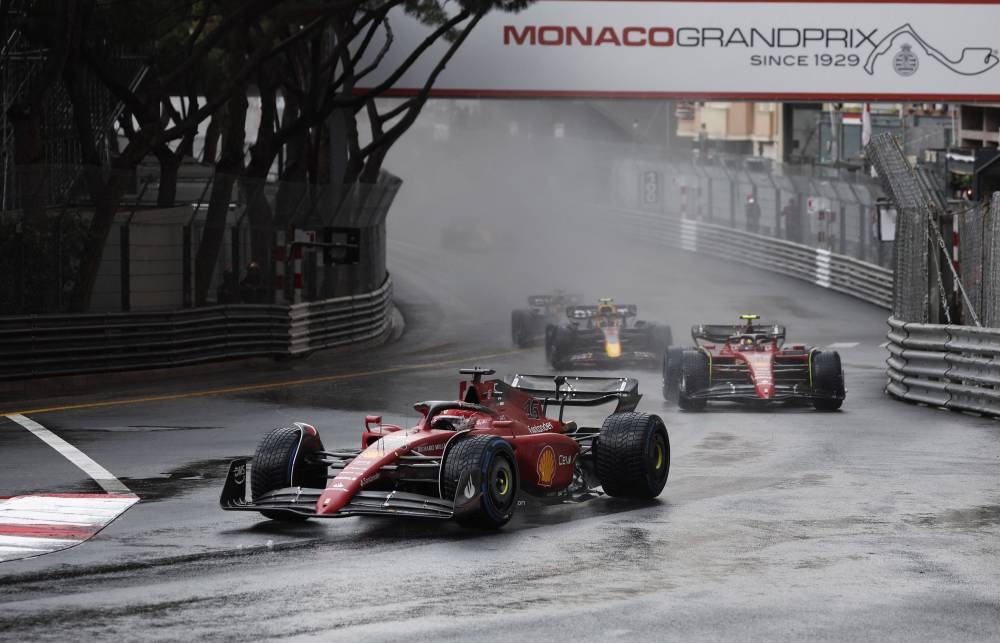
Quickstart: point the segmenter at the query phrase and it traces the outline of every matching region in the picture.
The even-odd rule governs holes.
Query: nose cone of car
[[[320,515],[327,515],[336,513],[348,503],[353,495],[351,491],[345,488],[340,488],[328,487],[323,492],[317,501],[316,508],[316,513]]]
[[[758,396],[762,399],[773,399],[775,393],[774,388],[772,384],[758,384],[756,387]]]
[[[621,345],[617,328],[604,328],[605,340],[605,349],[606,355],[610,358],[619,358],[621,355]]]

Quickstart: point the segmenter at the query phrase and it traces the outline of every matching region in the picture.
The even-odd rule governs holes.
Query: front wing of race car
[[[270,491],[253,500],[248,499],[247,484],[251,462],[248,457],[231,462],[220,500],[221,509],[233,511],[256,511],[279,510],[299,514],[305,517],[332,518],[366,515],[381,515],[445,519],[451,518],[465,506],[478,500],[479,494],[462,498],[465,502],[456,509],[456,503],[441,498],[418,494],[395,491],[358,491],[346,506],[333,514],[319,514],[315,509],[323,489],[292,487]]]
[[[577,350],[561,358],[560,365],[566,369],[583,368],[603,369],[608,368],[647,367],[659,367],[661,356],[652,352],[639,350],[631,351],[622,351],[619,357],[609,357],[604,351]]]
[[[789,402],[800,401],[804,403],[809,403],[817,399],[843,399],[843,395],[835,391],[829,391],[812,388],[806,385],[794,384],[774,384],[773,389],[773,395],[768,398],[761,398],[754,384],[748,383],[720,382],[698,390],[687,393],[687,397],[694,400],[709,400],[743,402]]]

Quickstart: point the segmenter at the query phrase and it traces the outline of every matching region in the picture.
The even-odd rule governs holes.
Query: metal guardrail
[[[993,416],[1000,416],[1000,329],[904,322],[890,317],[887,369],[889,380],[887,391],[896,398],[950,409],[971,411]]]
[[[839,254],[772,237],[741,231],[728,227],[674,217],[663,213],[615,208],[625,225],[631,225],[643,239],[652,239],[671,247],[703,253],[793,277],[864,300],[890,310],[893,300],[893,272],[877,265]]]
[[[388,278],[378,290],[358,296],[337,298],[295,305],[269,305],[235,304],[159,313],[126,313],[16,316],[0,317],[0,380],[180,366],[237,358],[301,355],[319,349],[378,339],[388,334],[391,322],[392,280]]]
[[[308,303],[292,305],[289,310],[289,333],[288,354],[297,355],[315,350],[375,339],[389,331],[390,317],[387,311],[391,308],[392,294],[391,282],[387,279],[384,285],[377,290],[363,295],[337,298]]]

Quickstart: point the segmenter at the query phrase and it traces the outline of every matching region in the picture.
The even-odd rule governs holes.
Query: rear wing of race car
[[[578,294],[548,294],[544,295],[530,295],[528,298],[528,305],[533,308],[544,308],[556,304],[561,304],[565,306],[572,306],[580,304],[583,300],[583,296]]]
[[[567,306],[566,311],[567,317],[572,320],[582,320],[592,318],[598,316],[600,311],[600,306]],[[624,318],[638,316],[638,311],[637,306],[633,304],[627,305],[616,305],[616,309],[617,315]]]
[[[626,377],[602,377],[533,375],[515,374],[510,382],[510,386],[540,399],[547,405],[560,405],[560,419],[564,406],[596,406],[617,400],[616,413],[633,411],[642,397],[638,392],[638,379]]]
[[[700,324],[692,326],[691,335],[696,344],[701,340],[708,342],[723,343],[733,336],[748,332],[744,324]],[[786,333],[785,326],[766,322],[757,322],[753,324],[752,334],[765,335],[780,342],[784,341]]]

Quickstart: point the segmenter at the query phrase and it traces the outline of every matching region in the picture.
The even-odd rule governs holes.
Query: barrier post
[[[120,238],[119,242],[120,254],[120,297],[121,311],[130,311],[130,242],[129,227],[127,223],[120,226]]]

